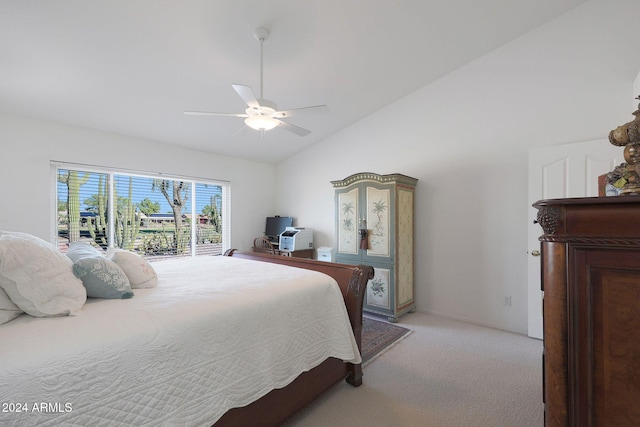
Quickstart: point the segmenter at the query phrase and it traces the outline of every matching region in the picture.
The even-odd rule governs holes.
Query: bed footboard
[[[316,368],[302,374],[285,388],[273,390],[262,398],[242,408],[235,408],[229,411],[217,422],[215,426],[245,425],[245,422],[254,423],[259,419],[264,426],[279,425],[342,379],[356,387],[362,385],[362,364],[345,363],[335,358],[329,358]],[[372,267],[361,265],[357,266],[250,252],[240,252],[230,249],[223,255],[280,264],[322,272],[334,278],[340,287],[358,348],[362,350],[362,317],[364,296],[368,280],[373,279],[374,271]]]

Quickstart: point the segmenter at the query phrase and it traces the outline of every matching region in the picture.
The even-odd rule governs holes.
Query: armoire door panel
[[[391,257],[391,247],[390,249],[391,239],[390,217],[391,211],[391,193],[388,188],[382,189],[371,186],[366,188],[366,209],[367,226],[369,230],[367,256]]]
[[[574,425],[619,427],[640,425],[640,340],[640,250],[577,248],[572,252],[576,268],[574,277],[569,287],[569,306],[573,344],[568,347],[574,350],[569,353],[570,365],[574,367],[571,373],[570,383],[574,385],[575,395],[572,410]]]
[[[360,216],[358,198],[359,200],[359,193],[358,188],[354,188],[349,191],[343,192],[337,193],[338,234],[338,253],[347,254],[358,255],[359,251],[358,225]]]
[[[371,310],[385,310],[384,313],[387,311],[392,309],[393,305],[392,297],[393,293],[391,289],[392,283],[392,270],[388,268],[374,267],[374,278],[368,281],[365,301],[365,305]]]

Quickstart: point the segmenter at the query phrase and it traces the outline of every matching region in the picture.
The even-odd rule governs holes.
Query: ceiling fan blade
[[[244,117],[244,118],[248,117],[248,115],[244,113],[224,113],[212,112],[190,111],[185,111],[184,114],[186,115],[211,116],[215,116],[236,117]]]
[[[256,97],[251,87],[237,84],[233,84],[232,87],[249,107],[254,108],[259,108],[260,106]]]
[[[293,133],[303,137],[307,135],[311,132],[310,131],[306,129],[300,127],[284,121],[275,119],[279,122],[278,128],[279,127],[280,127]]]
[[[319,105],[313,106],[305,107],[283,111],[277,111],[272,117],[279,118],[284,118],[298,115],[317,114],[326,114],[330,112],[329,108],[325,105]]]

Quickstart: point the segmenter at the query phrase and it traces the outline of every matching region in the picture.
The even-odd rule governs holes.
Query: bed
[[[0,326],[0,425],[176,425],[197,426],[278,425],[343,378],[356,387],[363,383],[360,356],[363,294],[367,281],[374,276],[372,267],[347,265],[230,250],[224,256],[198,257],[152,263],[159,281],[156,287],[135,290],[135,296],[127,299],[88,298],[80,311],[70,316],[42,318],[24,314]]]

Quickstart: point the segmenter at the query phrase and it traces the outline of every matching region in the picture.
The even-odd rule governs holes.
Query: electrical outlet
[[[503,305],[506,306],[511,306],[511,296],[505,296],[503,300]]]

